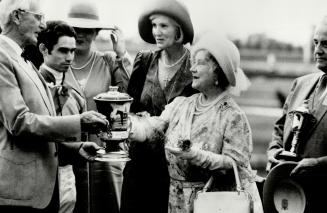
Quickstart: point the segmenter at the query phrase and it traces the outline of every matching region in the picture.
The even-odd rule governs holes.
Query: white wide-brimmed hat
[[[98,9],[96,7],[94,2],[88,1],[76,1],[71,4],[71,6],[67,16],[66,22],[70,25],[74,27],[83,28],[87,28],[106,29],[113,29],[113,26],[111,26],[100,21]]]

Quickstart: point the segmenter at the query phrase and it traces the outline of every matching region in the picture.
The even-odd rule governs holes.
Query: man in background
[[[282,117],[276,123],[274,127],[273,136],[267,152],[269,164],[278,164],[282,162],[279,160],[280,154],[283,150],[290,151],[292,144],[292,140],[294,136],[293,127],[293,117],[291,112],[297,109],[306,102],[310,114],[315,118],[310,119],[300,135],[299,139],[299,143],[295,151],[297,155],[301,158],[296,167],[289,173],[293,177],[302,178],[303,186],[308,202],[307,201],[306,212],[320,212],[324,207],[325,197],[321,196],[327,188],[326,180],[327,176],[327,113],[327,93],[326,89],[327,81],[327,15],[316,27],[313,38],[314,48],[314,57],[316,61],[317,70],[313,73],[300,77],[295,80],[290,93],[287,98],[284,105]]]

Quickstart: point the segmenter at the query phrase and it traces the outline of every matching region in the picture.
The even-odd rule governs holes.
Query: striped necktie
[[[327,85],[327,74],[323,74],[325,75],[322,75],[317,85],[317,86],[314,96],[314,104],[315,106],[320,105],[321,101],[323,101],[327,93],[326,87]]]

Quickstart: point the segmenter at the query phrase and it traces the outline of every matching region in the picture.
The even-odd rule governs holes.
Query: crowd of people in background
[[[40,0],[0,0],[0,141],[0,212],[50,213],[113,212],[131,213],[136,212],[155,213],[193,213],[195,196],[213,176],[214,190],[227,191],[234,190],[233,165],[235,164],[240,177],[241,188],[251,196],[253,213],[276,212],[278,208],[273,206],[273,190],[267,190],[264,199],[256,184],[257,174],[251,167],[252,143],[252,132],[246,114],[233,98],[249,88],[250,83],[240,66],[240,54],[234,43],[222,35],[208,31],[194,44],[194,31],[191,15],[185,5],[176,0],[154,0],[144,7],[138,21],[139,34],[144,41],[156,45],[156,50],[141,50],[132,60],[125,44],[123,30],[116,26],[109,26],[100,19],[96,4],[91,1],[76,1],[71,4],[66,20],[54,20],[45,22],[46,14],[41,13]],[[312,118],[301,131],[306,132],[299,135],[301,142],[296,148],[295,153],[299,158],[288,175],[298,181],[308,197],[305,212],[318,212],[323,206],[323,199],[318,191],[325,190],[326,167],[325,134],[327,102],[326,97],[327,47],[327,17],[317,27],[313,38],[318,71],[295,80],[291,91],[285,102],[282,117],[276,122],[267,153],[268,162],[275,168],[286,163],[280,154],[294,147],[293,112],[305,103]],[[133,99],[130,109],[128,147],[121,147],[129,152],[130,162],[100,162],[95,160],[104,144],[97,135],[110,124],[110,119],[98,112],[93,97],[108,90],[110,86],[118,86],[119,92],[126,93]],[[100,30],[110,30],[111,51],[101,52],[94,49],[94,42]]]

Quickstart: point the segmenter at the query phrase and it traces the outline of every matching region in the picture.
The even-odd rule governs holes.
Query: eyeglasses
[[[44,14],[43,13],[39,13],[33,12],[28,10],[18,9],[19,12],[23,12],[32,14],[38,21],[43,22],[44,22]]]

